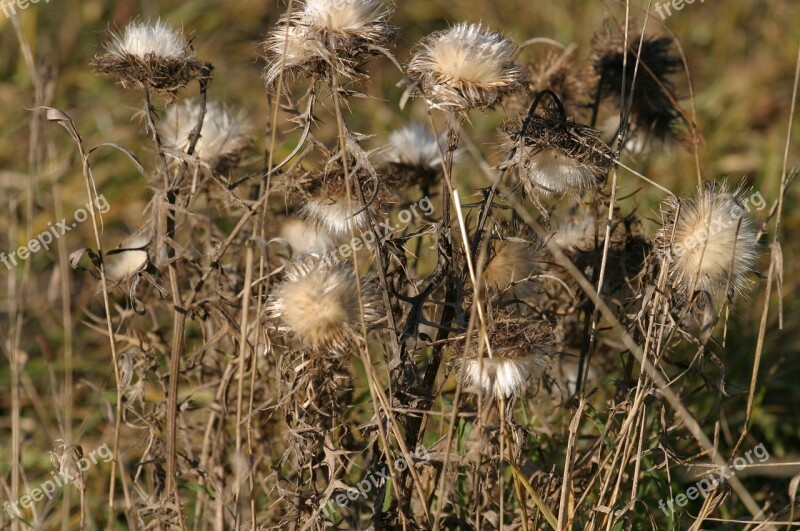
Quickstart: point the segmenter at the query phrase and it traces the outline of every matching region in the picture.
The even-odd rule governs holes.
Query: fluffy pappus
[[[597,188],[605,179],[613,160],[611,149],[599,138],[600,132],[592,128],[566,120],[554,112],[548,112],[546,116],[536,115],[529,116],[526,130],[522,132],[524,121],[519,117],[508,120],[501,128],[501,133],[506,137],[505,146],[508,151],[515,151],[510,163],[517,168],[522,186],[528,195],[563,193],[579,193]]]
[[[442,172],[442,161],[440,153],[445,153],[447,149],[445,137],[441,134],[438,138],[429,132],[427,127],[421,123],[413,123],[406,127],[391,132],[389,139],[389,147],[384,157],[390,181],[401,187],[417,185],[428,187],[436,183]],[[459,158],[456,152],[455,161]]]
[[[106,44],[104,53],[96,56],[91,63],[97,71],[117,76],[123,87],[136,86],[149,86],[156,90],[172,94],[198,76],[201,66],[185,37],[180,31],[157,19],[155,23],[135,21],[126,26],[122,32],[112,33],[110,41]]]
[[[330,78],[331,69],[348,78],[359,77],[358,66],[370,57],[389,52],[386,48],[394,38],[397,30],[387,22],[393,10],[391,4],[381,0],[306,0],[301,9],[283,16],[276,27],[267,37],[263,45],[266,55],[267,65],[263,74],[267,87],[273,87],[282,72],[295,76],[303,72],[316,72]]]
[[[266,308],[269,322],[278,330],[289,334],[303,347],[315,351],[326,351],[332,354],[344,354],[360,334],[362,307],[364,322],[368,329],[374,327],[385,317],[380,291],[374,279],[361,276],[361,299],[359,299],[358,278],[348,263],[342,261],[332,266],[316,255],[303,255],[286,264],[284,278],[273,289],[269,296]]]
[[[362,171],[351,175],[350,196],[348,201],[346,177],[341,168],[336,167],[321,173],[310,173],[307,180],[300,184],[300,190],[293,193],[294,199],[302,205],[299,210],[301,216],[325,230],[331,235],[338,238],[349,237],[352,231],[357,233],[366,229],[369,225],[370,213],[376,215],[389,200],[390,193],[385,186],[378,184],[378,193],[373,198],[373,187],[377,184]],[[360,204],[354,182],[360,182],[365,199],[373,201],[365,208]]]
[[[525,77],[522,69],[514,65],[512,61],[517,49],[517,45],[499,33],[488,30],[480,24],[469,24],[464,22],[456,25],[447,30],[432,33],[422,41],[408,66],[407,73],[412,80],[419,82],[425,96],[435,105],[447,110],[464,111],[474,108],[491,108],[509,93],[521,87]]]
[[[544,323],[531,321],[512,320],[493,323],[488,331],[493,357],[489,357],[484,349],[482,358],[478,357],[479,341],[484,341],[475,333],[465,357],[463,339],[455,343],[454,355],[459,356],[455,362],[458,368],[459,375],[465,387],[499,399],[520,395],[546,373],[556,356],[556,338],[550,327]]]
[[[669,198],[662,208],[663,225],[656,238],[661,266],[667,268],[674,287],[686,298],[690,298],[695,291],[708,292],[713,298],[721,294],[728,286],[728,295],[743,292],[750,282],[747,277],[752,271],[757,253],[757,230],[747,214],[747,199],[742,187],[730,192],[724,182],[709,185],[699,190],[696,196],[688,199]]]
[[[253,127],[242,113],[235,113],[223,102],[209,101],[207,105],[200,136],[196,144],[194,154],[201,160],[209,165],[212,170],[218,173],[235,166],[238,162],[243,151],[253,144],[249,135]],[[197,125],[201,110],[200,104],[191,99],[169,107],[163,120],[159,121],[157,125],[160,137],[164,146],[172,149],[184,151],[189,147],[192,132]]]

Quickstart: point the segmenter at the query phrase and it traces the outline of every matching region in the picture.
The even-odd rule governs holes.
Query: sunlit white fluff
[[[393,131],[389,136],[390,148],[385,157],[386,161],[392,163],[430,169],[441,168],[441,161],[440,148],[442,153],[446,153],[446,143],[443,136],[436,138],[423,123],[413,123],[403,128]]]
[[[719,294],[728,284],[731,292],[741,292],[748,284],[747,274],[752,273],[757,252],[756,228],[747,215],[745,197],[741,190],[728,193],[725,184],[704,188],[694,198],[668,202],[667,220],[659,235],[664,252],[662,256],[676,287],[687,295],[691,295],[692,285],[698,291],[705,291],[713,296]]]
[[[596,172],[577,160],[552,149],[545,149],[531,156],[526,162],[527,181],[536,185],[536,189],[542,194],[561,193],[572,191],[578,192],[592,188],[596,182]]]
[[[207,104],[200,137],[195,147],[195,155],[201,159],[213,164],[221,159],[235,155],[250,144],[250,136],[251,126],[241,113],[234,113],[224,103],[210,100]],[[184,151],[189,147],[191,134],[197,124],[201,111],[199,103],[193,100],[187,100],[182,103],[170,106],[164,118],[158,125],[162,143],[167,147]]]
[[[463,22],[443,31],[433,33],[424,40],[409,64],[408,70],[410,78],[421,81],[423,90],[436,104],[462,109],[493,106],[503,94],[519,87],[524,79],[523,71],[511,63],[518,47],[514,43],[500,34],[486,29],[480,24],[470,24]]]
[[[548,366],[548,358],[538,355],[531,355],[526,357],[514,358],[498,358],[468,359],[461,362],[461,373],[466,386],[480,389],[484,393],[500,398],[508,398],[521,393],[530,385],[541,376]]]
[[[284,279],[273,288],[267,303],[268,316],[278,329],[291,334],[302,347],[314,350],[326,349],[332,352],[343,352],[360,331],[361,311],[363,307],[364,324],[369,328],[383,319],[382,300],[375,279],[361,278],[361,299],[359,299],[358,280],[351,267],[345,262],[330,266],[317,256],[304,255],[286,264]]]
[[[368,226],[369,220],[367,213],[353,197],[349,206],[346,198],[316,197],[310,197],[301,208],[301,214],[316,223],[335,237],[345,237],[350,236],[352,230],[357,234]]]
[[[280,231],[280,237],[286,241],[290,248],[293,256],[311,253],[320,254],[334,247],[334,242],[330,235],[316,226],[299,219],[290,219],[283,224]]]
[[[107,46],[107,52],[118,56],[131,55],[144,59],[151,54],[164,59],[181,59],[194,56],[183,33],[158,19],[155,23],[140,21],[131,22],[121,33],[113,34],[111,41]]]
[[[151,238],[147,235],[142,235],[131,238],[120,245],[120,249],[130,249],[120,252],[115,252],[107,253],[104,258],[104,271],[107,278],[112,281],[116,282],[123,281],[144,269],[148,260],[148,254],[144,248],[149,242]]]
[[[302,13],[301,20],[304,25],[320,28],[324,28],[340,32],[358,32],[363,30],[368,26],[379,22],[388,14],[389,8],[386,2],[382,0],[306,0]]]

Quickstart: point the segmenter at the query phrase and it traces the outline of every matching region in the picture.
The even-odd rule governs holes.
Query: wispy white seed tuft
[[[367,211],[362,208],[354,198],[349,205],[345,198],[322,197],[310,197],[301,208],[301,214],[314,222],[336,237],[346,237],[351,234],[351,230],[357,233],[364,230],[368,226],[369,220]]]
[[[207,104],[200,136],[193,153],[200,159],[215,167],[221,163],[238,159],[239,153],[251,144],[250,134],[252,127],[242,113],[234,113],[224,103],[212,101]],[[169,107],[164,119],[158,123],[159,134],[165,147],[184,151],[189,147],[192,132],[197,125],[201,111],[200,103],[191,99]]]
[[[361,278],[361,299],[359,299],[358,280],[349,264],[344,262],[334,265],[329,265],[317,256],[305,255],[288,263],[285,269],[285,277],[271,292],[267,306],[268,315],[276,328],[292,335],[302,347],[314,350],[327,350],[331,353],[344,353],[360,333],[362,307],[365,326],[374,327],[384,316],[380,292],[374,279]]]
[[[696,197],[688,199],[668,200],[664,209],[664,225],[657,236],[663,265],[669,268],[669,274],[676,287],[687,297],[692,296],[692,290],[707,292],[714,298],[729,287],[728,294],[740,293],[749,285],[748,274],[752,272],[757,252],[756,229],[747,214],[747,199],[741,188],[729,193],[726,183],[701,188]]]
[[[142,21],[131,22],[121,33],[114,33],[110,42],[105,48],[108,53],[119,56],[132,55],[144,60],[150,53],[158,58],[169,59],[186,59],[194,56],[183,33],[158,19],[155,23],[149,23]]]
[[[547,358],[535,355],[518,358],[496,358],[470,359],[462,362],[462,376],[467,387],[476,387],[488,395],[507,398],[522,392],[534,381],[542,376],[548,365]]]
[[[555,336],[550,327],[544,323],[527,320],[513,320],[493,322],[486,333],[493,351],[490,357],[484,349],[482,359],[478,354],[483,339],[474,334],[465,356],[455,360],[462,380],[467,388],[498,398],[508,398],[522,393],[546,373],[555,358]],[[456,355],[464,354],[464,340],[456,343]]]
[[[467,110],[471,108],[483,108],[493,106],[506,94],[520,87],[524,79],[523,71],[511,63],[518,46],[501,34],[486,29],[480,24],[460,23],[447,30],[433,33],[423,40],[408,67],[408,76],[421,83],[423,92],[436,105],[454,110]]]
[[[394,36],[396,30],[387,23],[392,11],[391,5],[383,0],[306,0],[301,8],[282,18],[278,25],[268,36],[263,45],[266,52],[267,65],[264,74],[267,86],[272,87],[282,74],[295,75],[302,73],[316,72],[330,77],[332,69],[348,79],[359,76],[357,68],[366,58],[382,53],[388,53],[385,48]]]
[[[283,224],[280,231],[280,237],[284,239],[290,247],[292,256],[311,253],[320,254],[334,247],[334,241],[326,231],[322,230],[315,225],[299,219],[290,219]]]
[[[440,148],[442,153],[446,152],[446,142],[442,134],[438,139],[430,133],[425,125],[420,123],[413,123],[408,126],[392,132],[389,137],[390,148],[385,157],[387,162],[426,169],[435,169],[441,167],[441,161]]]

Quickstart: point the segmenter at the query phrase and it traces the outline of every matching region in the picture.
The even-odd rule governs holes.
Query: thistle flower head
[[[696,197],[688,199],[669,199],[663,210],[664,224],[657,236],[663,268],[667,266],[671,280],[680,293],[686,297],[691,297],[693,290],[706,292],[715,297],[729,287],[728,294],[741,293],[748,285],[747,275],[752,272],[757,251],[756,229],[747,215],[747,199],[741,188],[731,192],[727,191],[726,183],[701,188]]]
[[[489,260],[484,270],[484,284],[491,295],[507,293],[515,298],[524,299],[531,293],[530,277],[541,270],[541,254],[543,246],[536,236],[520,229],[510,230],[511,236],[492,239],[489,250]]]
[[[301,216],[316,224],[332,236],[339,238],[351,236],[351,231],[360,232],[367,228],[371,213],[376,214],[387,200],[387,193],[382,186],[373,202],[364,208],[360,203],[354,184],[357,181],[362,183],[362,193],[366,199],[372,198],[373,181],[361,172],[351,176],[350,198],[348,198],[345,175],[341,168],[336,167],[319,174],[310,174],[310,181],[303,185],[302,193],[296,199],[303,202],[300,211]]]
[[[389,138],[389,148],[384,158],[394,182],[400,187],[416,185],[429,186],[434,183],[441,174],[442,166],[440,150],[443,154],[447,150],[445,136],[434,137],[423,123],[413,123],[408,126],[392,132]]]
[[[284,279],[274,287],[268,299],[267,310],[269,319],[278,330],[288,333],[300,344],[314,351],[326,350],[330,353],[344,353],[360,333],[362,307],[364,323],[368,328],[377,325],[383,317],[382,299],[375,280],[361,278],[361,298],[359,300],[358,279],[349,264],[343,262],[331,266],[317,256],[304,255],[286,264]]]
[[[149,86],[158,91],[173,93],[198,76],[200,65],[183,33],[159,20],[154,23],[139,21],[132,22],[120,33],[112,33],[110,42],[106,44],[104,53],[95,57],[92,64],[95,69],[101,72],[117,76],[123,86]]]
[[[315,225],[300,219],[289,219],[282,226],[280,230],[280,236],[288,244],[292,256],[296,256],[304,254],[320,254],[334,247],[334,242],[330,235],[323,229]]]
[[[672,77],[683,69],[683,63],[676,51],[672,37],[661,37],[645,36],[635,31],[629,32],[626,49],[625,35],[611,30],[607,30],[594,36],[591,60],[596,72],[599,85],[597,89],[601,97],[610,103],[618,115],[620,109],[627,109],[628,102],[632,95],[631,112],[631,133],[639,132],[661,141],[675,136],[682,117]],[[639,66],[634,85],[634,73],[639,55]],[[625,98],[622,102],[623,86]]]
[[[293,75],[314,72],[330,77],[332,69],[348,79],[360,76],[357,67],[368,58],[384,52],[395,34],[395,29],[387,23],[392,11],[391,5],[383,0],[306,0],[301,9],[283,17],[276,28],[268,35],[264,45],[268,65],[263,74],[268,87],[272,87],[283,72]]]
[[[481,24],[460,23],[446,30],[433,33],[423,40],[408,66],[408,74],[411,79],[420,83],[423,93],[435,105],[454,111],[464,111],[474,108],[491,108],[510,92],[520,87],[524,79],[523,71],[511,63],[518,46],[502,35],[484,28]]]
[[[572,192],[578,193],[597,188],[604,180],[611,166],[612,153],[609,147],[600,140],[598,130],[569,121],[557,112],[549,111],[544,115],[530,114],[524,122],[520,117],[509,120],[500,128],[506,139],[506,148],[514,154],[509,163],[517,168],[523,188],[528,195]]]
[[[457,360],[460,376],[466,387],[497,398],[507,398],[521,394],[532,384],[546,373],[555,357],[555,337],[550,327],[542,323],[515,320],[493,323],[488,333],[489,342],[492,347],[492,357],[488,356],[484,347],[482,359],[478,357],[478,349],[480,338],[473,338],[466,357]],[[459,355],[463,353],[463,341],[459,344],[462,350],[454,353]]]
[[[242,113],[234,113],[222,102],[212,101],[207,103],[200,136],[195,146],[194,154],[209,165],[216,172],[221,172],[235,165],[244,149],[251,145],[250,133],[251,126]],[[197,125],[202,110],[199,103],[193,100],[185,100],[184,102],[170,106],[164,119],[157,124],[160,136],[165,147],[183,151],[189,147],[193,131]]]

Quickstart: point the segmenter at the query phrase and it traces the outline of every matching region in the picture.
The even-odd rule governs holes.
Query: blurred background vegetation
[[[262,85],[260,40],[286,7],[282,2],[249,0],[215,1],[50,0],[19,10],[20,30],[36,64],[45,73],[44,100],[74,118],[87,146],[113,141],[129,148],[148,166],[154,158],[139,115],[141,101],[137,91],[125,92],[110,79],[94,74],[88,66],[110,29],[122,27],[134,17],[166,20],[193,36],[197,56],[214,62],[215,73],[209,96],[245,110],[258,129],[252,167],[257,170],[267,139],[269,102]],[[673,33],[687,57],[703,143],[699,155],[705,179],[746,180],[771,203],[777,197],[790,112],[793,79],[800,33],[800,4],[794,0],[749,0],[733,2],[694,2],[662,22],[656,14],[647,24],[654,33]],[[80,164],[68,136],[54,124],[41,131],[55,164],[32,171],[29,162],[31,110],[36,104],[24,52],[12,22],[0,14],[0,250],[10,251],[24,244],[27,183],[33,179],[33,234],[41,233],[56,216],[51,179],[60,179],[65,217],[87,202]],[[52,378],[60,372],[64,333],[61,320],[56,251],[35,254],[26,291],[13,302],[8,295],[13,276],[21,280],[22,267],[10,272],[0,266],[0,338],[6,343],[13,303],[24,309],[21,349],[29,356],[23,378],[23,462],[27,477],[35,485],[50,472],[48,453],[60,438]],[[395,56],[404,64],[414,44],[425,34],[462,20],[481,21],[520,42],[535,36],[579,45],[578,58],[588,57],[591,38],[607,18],[625,19],[625,3],[597,0],[400,0],[393,21],[401,30]],[[800,258],[798,187],[788,192],[783,219],[783,330],[778,328],[776,303],[771,308],[751,430],[751,441],[764,443],[775,462],[800,462],[800,328],[797,323]],[[75,273],[72,278],[74,331],[76,344],[74,415],[81,428],[81,444],[90,449],[108,441],[113,427],[105,422],[105,399],[113,401],[113,374],[107,340],[83,324],[83,308],[101,309],[93,278]],[[98,190],[110,204],[102,237],[105,248],[114,248],[138,227],[151,193],[143,176],[116,150],[101,150],[92,158]],[[721,404],[721,417],[738,427],[743,420],[763,300],[763,282],[758,282],[747,300],[739,300],[729,321],[726,360],[728,398]],[[408,121],[409,115],[425,116],[420,102],[399,109],[401,74],[387,60],[378,60],[371,67],[370,99],[353,99],[348,120],[357,131],[376,135],[374,146],[385,142],[387,131]],[[681,196],[692,192],[695,182],[694,157],[689,149],[676,146],[628,163]],[[800,465],[790,465],[743,481],[754,490],[786,496],[790,478],[800,473]],[[4,357],[0,377],[0,449],[10,440],[9,369]],[[491,148],[499,114],[472,114],[473,138]],[[64,236],[68,252],[94,244],[89,223]],[[645,186],[639,215],[658,220],[657,205],[663,195]],[[795,119],[789,165],[800,165],[800,120]],[[643,182],[622,171],[620,197],[642,188]],[[459,170],[464,181],[485,187],[485,178],[466,164]],[[689,85],[684,78],[680,85],[683,107],[690,111]],[[10,453],[1,451],[0,477],[8,478]],[[646,2],[632,2],[631,13],[642,21]],[[14,215],[21,227],[14,234],[6,230]],[[766,251],[758,265],[765,274],[768,264]],[[103,488],[98,489],[97,511],[102,511]],[[631,211],[633,203],[622,201],[623,210]],[[181,96],[196,94],[194,85]],[[140,442],[123,440],[123,448]],[[650,232],[656,224],[644,222]]]

